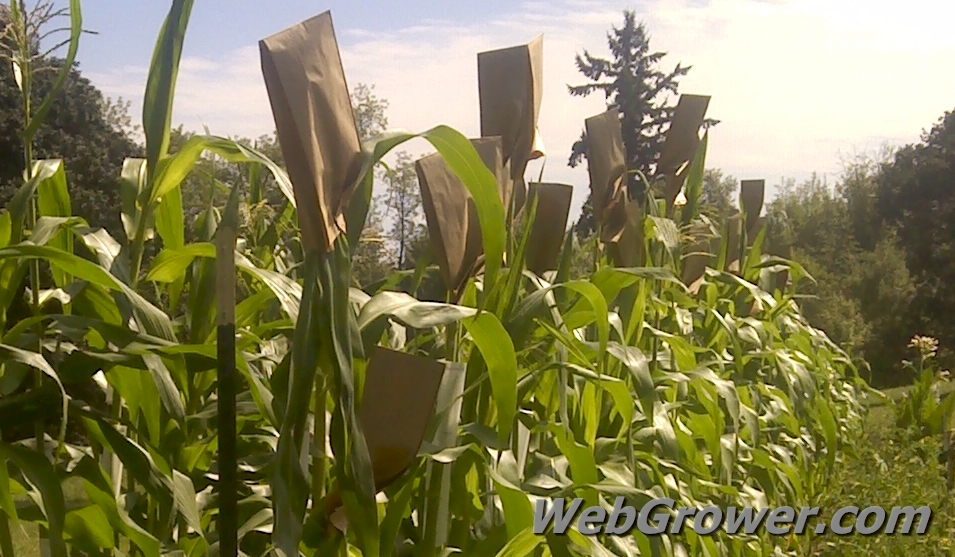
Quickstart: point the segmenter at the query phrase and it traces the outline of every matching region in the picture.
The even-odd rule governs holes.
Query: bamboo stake
[[[223,557],[237,557],[237,490],[236,420],[235,333],[235,228],[224,220],[216,232],[216,262],[217,324],[218,438],[219,496],[220,504],[217,528],[219,532],[219,555]]]

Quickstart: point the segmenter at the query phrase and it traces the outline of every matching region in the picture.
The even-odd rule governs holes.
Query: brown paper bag
[[[415,165],[422,197],[422,204],[426,218],[431,245],[447,289],[454,293],[474,270],[483,251],[482,238],[479,221],[473,199],[463,183],[439,154],[435,153],[418,160]],[[470,140],[487,167],[498,179],[498,187],[500,195],[510,197],[510,183],[503,170],[500,138],[490,137]]]
[[[689,168],[700,142],[699,130],[703,123],[711,96],[681,95],[672,117],[656,167],[656,175],[665,177],[666,183],[665,199],[669,210],[682,188]]]
[[[626,156],[622,136],[618,110],[614,108],[603,113],[585,120],[585,130],[587,145],[588,172],[590,177],[593,209],[595,217],[602,228],[602,242],[616,242],[626,225],[628,195],[626,186],[627,180]]]
[[[728,247],[727,249],[726,267],[727,272],[736,273],[740,270],[740,242],[742,237],[743,223],[743,217],[742,213],[737,213],[727,219],[726,230]]]
[[[543,75],[542,71],[543,53],[542,36],[538,36],[528,44],[478,53],[478,71],[481,136],[501,136],[503,144],[504,163],[509,165],[514,187],[514,207],[523,207],[526,196],[524,174],[528,161],[543,155],[543,150],[538,136],[537,125],[542,95]]]
[[[638,266],[642,258],[644,243],[643,225],[644,221],[643,207],[638,203],[630,201],[625,204],[626,222],[617,239],[609,245],[610,254],[615,266],[625,268]]]
[[[471,139],[471,143],[484,163],[496,178],[500,198],[506,210],[512,200],[514,183],[509,173],[509,167],[504,164],[503,139],[498,136]]]
[[[531,229],[525,254],[526,267],[539,276],[546,271],[556,269],[567,226],[573,191],[573,186],[553,183],[530,183],[528,193],[528,207],[532,206],[536,197],[537,201],[536,215]]]
[[[602,217],[602,225],[600,239],[604,244],[611,244],[619,241],[626,228],[631,208],[635,203],[630,200],[628,191],[624,184],[623,180],[620,180],[615,187],[614,194],[605,208]]]
[[[765,217],[760,216],[755,219],[753,224],[749,225],[749,229],[747,231],[747,235],[746,240],[748,248],[749,247],[753,246],[756,239],[759,234],[762,230],[765,225]]]
[[[305,249],[331,250],[337,237],[344,229],[343,213],[354,190],[361,165],[361,147],[330,13],[326,12],[269,37],[259,42],[263,74],[275,121],[278,138],[296,198],[297,211]]]
[[[748,237],[754,237],[758,231],[761,213],[764,200],[765,184],[765,180],[743,180],[740,184],[740,205],[745,216]]]
[[[445,364],[428,358],[376,347],[369,362],[359,413],[374,473],[376,489],[381,490],[391,483],[412,464],[417,455],[435,408],[435,402],[445,369]]]
[[[446,364],[428,358],[395,351],[381,347],[375,347],[368,364],[359,411],[359,416],[372,466],[376,491],[380,491],[395,481],[415,460],[435,410],[435,402],[444,376]],[[324,509],[329,516],[341,507],[340,493],[333,490],[325,500]]]

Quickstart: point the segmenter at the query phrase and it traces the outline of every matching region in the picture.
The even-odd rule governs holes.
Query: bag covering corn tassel
[[[361,164],[361,147],[330,12],[326,12],[260,41],[260,53],[263,74],[275,121],[278,139],[294,191],[303,243],[306,250],[319,249],[330,252],[338,235],[345,230],[343,213],[355,188]]]

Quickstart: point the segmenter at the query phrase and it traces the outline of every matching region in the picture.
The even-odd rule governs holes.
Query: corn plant
[[[940,388],[950,379],[948,371],[939,369],[935,359],[938,347],[937,339],[930,337],[917,335],[911,339],[909,346],[917,351],[918,355],[915,362],[903,361],[903,367],[917,379],[912,387],[895,406],[895,423],[896,427],[907,432],[909,439],[916,441],[929,437],[941,436],[944,449],[942,457],[945,461],[947,485],[950,491],[955,483],[955,452],[952,447],[952,417],[955,412],[955,393],[942,394]]]
[[[55,557],[87,555],[200,556],[220,549],[215,310],[215,235],[223,218],[238,224],[236,325],[238,496],[239,551],[244,555],[570,555],[803,555],[812,541],[759,534],[744,536],[682,534],[534,534],[534,503],[575,497],[610,510],[618,497],[637,508],[653,498],[670,497],[680,506],[811,506],[823,493],[842,446],[860,427],[859,382],[848,356],[801,316],[790,288],[777,286],[779,273],[806,280],[799,265],[760,254],[762,232],[748,238],[754,207],[748,198],[734,221],[713,224],[698,213],[707,136],[683,176],[687,203],[681,208],[651,198],[631,224],[641,256],[626,266],[598,245],[594,268],[583,278],[569,279],[572,239],[569,232],[553,266],[528,258],[540,248],[534,227],[542,199],[530,194],[516,211],[495,172],[471,141],[444,125],[418,134],[391,131],[356,148],[357,172],[338,185],[353,192],[341,215],[314,212],[288,171],[248,146],[210,135],[194,137],[175,153],[167,152],[176,74],[192,1],[174,0],[156,44],[143,107],[147,158],[127,160],[122,169],[124,239],[93,229],[69,212],[67,179],[57,162],[41,161],[0,217],[0,310],[10,306],[28,269],[50,269],[53,282],[44,290],[37,279],[32,317],[2,328],[2,379],[26,384],[0,400],[0,421],[78,422],[90,443],[76,446],[44,432],[0,442],[0,550],[10,555],[9,521],[41,525]],[[375,165],[395,146],[424,138],[470,197],[480,234],[480,261],[439,296],[415,288],[432,269],[420,266],[407,292],[396,291],[401,275],[362,290],[353,286],[350,257],[364,221]],[[409,465],[384,478],[373,448],[383,424],[369,417],[376,365],[396,353],[441,378]],[[243,168],[225,207],[209,205],[199,220],[197,242],[185,241],[180,184],[205,153]],[[106,407],[68,394],[70,384],[98,383],[109,400]],[[269,220],[252,213],[273,186],[286,196]],[[67,508],[60,484],[71,477],[83,483],[87,500]],[[313,218],[346,221],[345,234],[316,233]],[[701,262],[699,277],[687,269]]]

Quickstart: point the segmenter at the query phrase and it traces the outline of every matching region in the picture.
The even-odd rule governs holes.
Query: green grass
[[[869,403],[869,408],[874,408],[887,405],[888,401],[897,402],[906,394],[911,387],[909,386],[901,386],[880,391],[889,399],[887,400],[872,398]],[[955,381],[948,381],[950,382],[941,383],[938,387],[940,395],[943,395],[955,390]]]
[[[925,536],[896,536],[880,535],[819,538],[816,555],[823,557],[903,556],[936,557],[955,555],[955,507],[947,490],[944,475],[944,466],[938,462],[942,448],[940,439],[926,439],[914,442],[894,426],[894,415],[892,403],[871,404],[866,426],[866,437],[853,454],[845,454],[825,508],[832,510],[844,506],[851,505],[861,508],[872,505],[888,508],[896,506],[929,506],[933,512],[932,522]],[[906,392],[904,387],[885,391],[891,401],[897,400]],[[952,389],[949,384],[944,386],[946,392]]]
[[[11,523],[11,532],[15,557],[39,557],[38,532],[35,525],[22,522],[15,524]],[[81,479],[72,478],[63,483],[63,489],[67,507],[72,503],[84,502],[87,498]]]

